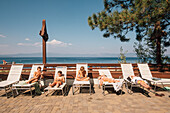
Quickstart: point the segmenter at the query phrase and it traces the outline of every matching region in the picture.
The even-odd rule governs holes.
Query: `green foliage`
[[[153,40],[156,40],[161,37],[161,40],[162,46],[166,47],[170,46],[170,26],[169,28],[170,22],[169,20],[170,18],[169,14],[170,10],[170,2],[167,0],[104,0],[104,10],[95,14],[94,14],[90,17],[88,17],[88,23],[92,30],[96,29],[94,28],[98,28],[101,30],[100,31],[104,32],[103,37],[108,38],[108,37],[112,37],[120,39],[120,41],[125,42],[130,40],[130,38],[126,36],[126,34],[132,31],[136,31],[136,40],[138,41],[142,41],[143,39],[147,39],[149,40],[151,38],[150,42],[152,43]],[[161,23],[157,26],[156,23]]]
[[[152,41],[146,38],[145,40],[146,44],[145,45],[147,46],[148,50],[149,50],[147,54],[149,54],[149,57],[153,59],[152,62],[152,63],[156,63],[157,56],[156,55],[157,50],[156,49],[156,40],[152,40]],[[165,55],[166,50],[167,51],[163,45],[162,43],[161,50],[161,59],[162,63],[165,63],[168,56]]]
[[[125,55],[128,51],[123,52],[123,49],[121,45],[120,51],[120,55],[119,60],[121,60],[117,62],[122,63],[126,63],[126,56]]]
[[[137,35],[136,38],[138,40],[142,40],[140,39],[146,36],[148,36],[153,32],[149,32],[154,29],[154,26],[157,21],[161,21],[162,30],[166,30],[167,26],[169,26],[169,10],[170,12],[169,2],[166,0],[104,0],[104,5],[105,9],[97,14],[93,14],[92,17],[88,17],[88,23],[92,30],[98,27],[101,31],[105,31],[104,35],[102,36],[107,37],[113,36],[117,38],[120,38],[121,41],[127,41],[130,39],[126,37],[126,34],[130,31],[136,30]],[[166,42],[170,41],[170,40],[166,40]]]
[[[139,59],[139,61],[137,62],[142,63],[156,63],[156,51],[157,51],[155,47],[156,45],[156,44],[155,40],[151,41],[146,38],[142,43],[142,41],[134,42],[134,50],[136,54]],[[164,46],[162,46],[161,51],[161,55],[162,63],[167,64],[165,63],[169,63],[168,59],[169,60],[168,56],[165,55],[166,49],[165,50]]]
[[[143,45],[141,41],[137,41],[139,42],[134,42],[134,46],[133,46],[135,50],[135,52],[137,56],[139,59],[139,61],[137,62],[142,63],[146,63],[150,57],[151,56],[147,53],[149,53],[149,49],[146,45],[146,43],[144,44]]]

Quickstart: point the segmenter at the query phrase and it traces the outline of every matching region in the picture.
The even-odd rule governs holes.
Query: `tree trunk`
[[[161,37],[158,37],[156,41],[157,46],[156,59],[157,64],[158,68],[158,71],[162,71],[162,61],[161,57],[162,59],[161,52]]]
[[[157,54],[156,52],[157,57],[156,55],[157,63],[158,65],[162,64],[162,63],[161,59],[162,61],[161,56],[161,37],[158,37],[156,42],[157,44]]]

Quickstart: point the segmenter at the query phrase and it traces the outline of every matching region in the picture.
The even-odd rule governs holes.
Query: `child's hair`
[[[81,66],[80,69],[80,71],[85,71],[83,66]]]
[[[37,71],[39,68],[41,71],[41,67],[37,67]]]
[[[58,71],[58,73],[62,74],[62,71]]]

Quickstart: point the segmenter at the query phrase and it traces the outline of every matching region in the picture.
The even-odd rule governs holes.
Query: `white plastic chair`
[[[158,83],[161,83],[164,88],[164,85],[162,84],[166,83],[170,83],[170,79],[158,78],[153,77],[149,68],[148,64],[138,64],[139,70],[142,77],[144,79],[154,84],[155,86],[154,91],[156,91],[156,87]]]
[[[31,96],[33,97],[32,91],[32,87],[35,87],[36,82],[29,84],[20,84],[20,83],[24,83],[27,81],[18,81],[20,82],[16,84],[13,84],[12,89],[16,91],[16,92],[18,96],[18,90],[30,90]],[[32,65],[32,68],[28,79],[29,81],[32,77],[33,78],[34,73],[36,72],[38,67],[41,67],[41,72],[43,70],[44,66],[45,65],[41,65],[36,64]],[[14,96],[15,98],[15,95]]]
[[[135,76],[134,73],[133,69],[132,64],[121,64],[121,66],[123,77],[125,83],[125,87],[126,87],[128,93],[131,94],[133,93],[132,88],[133,87],[139,87],[140,85],[133,82],[134,81],[129,81],[127,78],[130,76]],[[130,84],[130,90],[132,91],[129,91],[128,84]]]
[[[90,91],[89,91],[91,95],[91,86],[90,81],[78,81],[75,79],[73,83],[72,91],[74,96],[75,91],[74,93],[76,87],[80,88],[81,87],[89,87]],[[79,69],[80,71],[81,66],[83,66],[86,72],[86,73],[88,77],[88,64],[84,63],[78,63],[80,64],[76,64],[76,78],[78,74]]]
[[[58,87],[55,87],[55,86],[51,88],[49,85],[48,87],[44,89],[44,92],[47,91],[49,92],[46,94],[45,93],[46,96],[50,94],[52,91],[61,90],[63,95],[63,97],[66,92],[66,88],[67,84],[66,85],[67,75],[67,67],[65,66],[57,66],[55,72],[54,80],[58,75],[58,71],[62,71],[63,76],[64,74],[65,82],[63,84]],[[65,87],[65,92],[64,90]],[[51,91],[51,92],[50,93],[50,91]]]
[[[123,84],[123,80],[119,79],[116,79],[120,81],[120,82],[115,83],[103,82],[102,88],[104,97],[105,95],[105,88],[113,88],[118,90],[115,90],[116,92],[120,90],[121,90],[121,95],[122,93],[122,92],[123,86],[122,88]],[[103,74],[107,76],[107,78],[112,78],[113,80],[113,78],[109,70],[110,69],[99,69],[98,72],[99,70],[99,75],[103,75]],[[100,79],[99,82],[100,84]],[[121,88],[120,89],[120,87],[121,87]]]
[[[9,72],[7,80],[3,81],[0,82],[0,88],[6,89],[5,90],[6,96],[8,98],[7,92],[8,90],[12,91],[12,84],[17,83],[19,80],[20,79],[23,67],[23,64],[13,64],[10,69],[10,72]],[[12,93],[13,95],[13,92]]]

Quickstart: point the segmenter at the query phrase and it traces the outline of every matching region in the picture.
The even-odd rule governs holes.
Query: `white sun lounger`
[[[91,95],[91,86],[90,81],[78,81],[75,79],[73,83],[72,91],[74,96],[75,91],[74,93],[76,87],[80,87],[78,88],[83,87],[89,87],[90,91],[89,91]],[[86,72],[86,73],[88,77],[88,64],[84,63],[78,63],[80,64],[76,64],[76,78],[78,74],[79,69],[80,71],[81,66],[83,66]]]
[[[105,95],[105,88],[114,88],[116,92],[120,90],[121,90],[122,90],[122,89],[123,87],[122,88],[123,84],[123,80],[121,79],[116,79],[120,81],[120,82],[115,83],[103,82],[102,88],[104,97]],[[98,72],[99,70],[99,75],[103,75],[103,74],[107,76],[108,78],[112,78],[112,76],[109,70],[110,69],[99,69]],[[121,93],[122,95],[122,91],[121,91]],[[100,84],[100,79],[99,82]]]
[[[154,84],[155,86],[154,91],[156,91],[156,87],[158,83],[161,83],[164,88],[163,82],[164,83],[170,83],[170,79],[158,78],[153,77],[149,68],[148,64],[138,64],[139,70],[142,77],[144,79]]]
[[[49,92],[46,94],[45,93],[46,96],[50,94],[51,92],[49,91],[52,91],[61,90],[63,95],[63,97],[66,92],[66,87],[67,83],[66,85],[67,75],[67,67],[65,66],[57,66],[55,72],[54,80],[58,75],[58,71],[62,71],[62,75],[63,74],[65,79],[65,83],[64,83],[58,87],[55,87],[55,86],[51,88],[49,85],[48,87],[44,89],[44,92],[47,91]],[[64,90],[65,87],[65,92]]]
[[[31,96],[33,97],[32,91],[32,87],[35,87],[36,82],[30,84],[26,84],[26,81],[19,81],[19,83],[15,84],[12,85],[13,92],[15,90],[17,93],[18,96],[18,89],[21,90],[30,90]],[[36,72],[38,67],[42,67],[41,68],[42,71],[44,67],[44,65],[42,65],[34,64],[32,67],[29,77],[27,81],[31,79],[31,77],[32,79],[35,72]],[[15,98],[15,95],[14,96]]]
[[[134,72],[133,69],[132,64],[121,64],[121,66],[124,82],[125,80],[125,86],[127,90],[128,93],[131,94],[133,93],[132,88],[133,87],[140,87],[140,84],[137,84],[132,81],[129,81],[127,78],[132,75],[134,76]],[[131,91],[129,91],[128,85],[129,83],[131,87],[130,88]]]
[[[12,91],[12,84],[17,83],[19,80],[21,76],[21,73],[23,68],[23,64],[13,64],[10,69],[10,72],[9,72],[7,80],[3,81],[0,82],[0,88],[4,88],[5,90],[5,92],[8,99],[7,91],[9,90]]]

